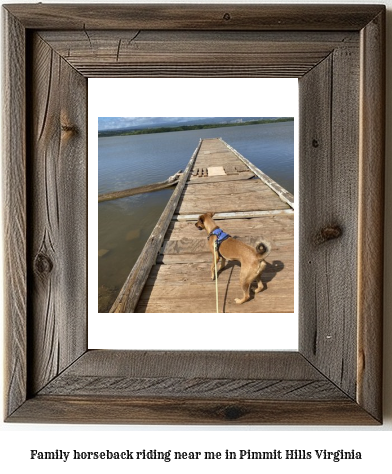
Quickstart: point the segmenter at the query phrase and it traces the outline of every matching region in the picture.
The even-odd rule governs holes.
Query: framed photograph
[[[294,239],[294,196],[294,178],[298,179],[297,133],[298,117],[298,78],[293,78],[104,78],[89,80],[89,235],[95,235],[98,228],[98,241],[89,241],[89,293],[88,344],[90,348],[113,349],[297,350],[298,316],[294,271]],[[217,265],[218,278],[211,282],[212,255],[208,246],[207,234],[195,226],[198,216],[208,211],[214,213],[213,221],[233,238],[253,247],[264,240],[269,247],[261,277],[262,290],[256,293],[257,283],[252,285],[249,302],[238,304],[234,300],[242,294],[240,281],[241,265],[233,260]],[[168,189],[164,180],[189,167],[189,175]],[[143,185],[159,189],[144,194]],[[217,97],[231,97],[222,103]],[[226,243],[219,250],[223,256]],[[98,191],[94,185],[98,174]],[[129,311],[140,313],[129,317]],[[129,117],[130,110],[137,117]]]
[[[385,72],[385,7],[380,5],[183,5],[17,5],[4,5],[4,107],[3,180],[4,184],[6,361],[5,376],[5,420],[11,422],[58,423],[366,425],[382,423],[382,323]],[[88,235],[87,91],[89,78],[297,78],[299,87],[299,205],[295,212],[299,222],[298,351],[91,349],[87,341],[88,247],[94,236]]]

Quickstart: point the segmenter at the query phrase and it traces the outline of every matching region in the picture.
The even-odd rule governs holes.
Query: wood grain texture
[[[5,397],[4,412],[7,417],[26,400],[27,386],[27,309],[26,212],[26,137],[25,42],[25,32],[19,21],[4,11],[3,22],[4,29],[3,44],[3,108],[2,112],[3,132],[2,162],[4,245],[4,299],[6,364],[4,382]]]
[[[385,12],[383,11],[361,31],[362,54],[361,59],[361,85],[360,108],[361,124],[360,149],[359,206],[359,233],[358,256],[359,263],[358,280],[358,373],[357,400],[378,419],[382,419],[382,347],[383,277],[384,198],[385,111]]]
[[[33,62],[30,87],[33,114],[31,118],[31,145],[29,167],[31,182],[29,189],[29,230],[31,239],[29,251],[30,259],[29,263],[31,319],[30,343],[33,362],[30,374],[30,392],[35,393],[63,370],[86,350],[86,328],[75,322],[86,320],[86,299],[87,279],[86,256],[87,215],[86,202],[87,197],[86,126],[86,79],[81,76],[35,34],[31,39]]]
[[[257,217],[275,216],[284,214],[289,215],[293,214],[293,209],[282,209],[280,210],[256,211],[245,211],[226,213],[216,213],[214,216],[214,220],[237,219],[243,219]],[[172,220],[173,221],[187,221],[192,220],[197,221],[199,214],[181,214],[174,214]],[[206,182],[209,180],[207,178]]]
[[[357,260],[358,154],[359,129],[356,118],[358,114],[359,80],[358,59],[343,48],[334,52],[300,81],[300,121],[301,125],[300,152],[300,166],[308,172],[300,174],[301,217],[300,230],[300,345],[302,353],[324,373],[354,398],[356,390],[356,324],[357,312],[356,291]],[[339,237],[330,239],[322,236],[327,228],[338,228]]]
[[[90,350],[79,359],[67,370],[66,375],[73,376],[94,376],[135,378],[136,377],[175,377],[236,378],[275,378],[297,380],[324,380],[324,376],[316,369],[298,352],[256,351],[150,351]]]
[[[291,400],[232,400],[226,399],[202,400],[198,398],[186,400],[169,398],[165,399],[139,399],[123,397],[93,396],[76,397],[72,396],[45,396],[41,395],[29,400],[19,409],[9,421],[23,423],[44,423],[123,424],[140,424],[159,425],[163,424],[196,425],[298,425],[373,425],[378,424],[361,407],[349,398],[342,400],[295,401]]]
[[[130,378],[123,377],[81,376],[68,376],[62,375],[42,391],[40,395],[83,396],[95,395],[98,389],[101,396],[107,396],[145,398],[149,397],[157,399],[169,398],[186,399],[198,397],[202,399],[221,399],[240,400],[246,398],[256,400],[268,400],[301,401],[305,399],[312,400],[345,400],[347,396],[329,381],[265,379],[246,379],[238,377],[234,379],[226,378],[212,379],[204,377],[162,377],[153,379],[149,376]]]
[[[138,305],[139,311],[158,312],[193,312],[195,308],[194,302],[198,301],[196,307],[199,312],[215,312],[215,288],[210,279],[211,256],[204,232],[193,233],[195,221],[185,221],[174,222],[170,225],[156,264],[152,269],[146,284],[146,290]],[[217,221],[226,232],[251,246],[255,246],[261,235],[271,237],[272,250],[267,260],[267,265],[261,277],[266,291],[261,292],[261,298],[255,297],[248,301],[245,308],[233,303],[240,290],[240,266],[232,261],[218,276],[219,306],[220,312],[260,312],[265,313],[282,312],[293,312],[294,278],[294,244],[293,237],[294,219],[293,210],[290,214],[282,214],[275,217],[269,215],[244,219],[225,219]]]
[[[325,424],[375,424],[375,420],[310,364],[299,353],[194,351],[180,352],[150,351],[89,351],[32,400],[28,400],[10,421],[27,422],[31,419],[51,423],[72,422],[91,423],[205,424],[231,424],[235,425],[266,424],[320,424],[320,419]]]
[[[37,29],[67,29],[71,30],[96,29],[118,29],[209,30],[274,30],[293,31],[300,30],[315,31],[326,30],[333,31],[344,30],[349,31],[361,29],[380,11],[380,5],[339,5],[338,9],[335,5],[288,5],[280,4],[259,6],[255,5],[203,5],[203,9],[196,5],[127,5],[97,4],[93,6],[86,4],[73,5],[69,4],[56,5],[40,4],[6,5],[6,7],[11,13],[18,17],[26,28]]]
[[[6,421],[24,422],[259,424],[374,424],[381,423],[382,227],[384,132],[385,5],[163,5],[16,5],[3,6],[4,30],[4,202],[6,289],[5,293],[6,335]],[[77,304],[86,297],[81,275],[72,283],[74,270],[84,272],[85,263],[79,231],[60,236],[64,220],[59,223],[56,215],[71,216],[71,230],[84,213],[85,189],[78,179],[83,175],[85,130],[87,74],[120,77],[269,77],[301,77],[302,162],[307,165],[300,174],[308,187],[308,207],[321,210],[301,220],[305,239],[300,245],[317,260],[301,260],[302,277],[315,277],[310,286],[302,286],[302,328],[299,354],[281,354],[247,361],[234,352],[217,358],[202,354],[155,354],[124,352],[89,351],[82,356],[87,325],[84,311],[78,311],[59,290],[75,292]],[[164,258],[177,258],[176,249],[188,243],[181,239]],[[31,48],[31,35],[39,35],[45,44]],[[80,395],[65,394],[68,380]],[[309,261],[321,262],[318,271],[310,270]],[[153,389],[153,374],[158,376],[160,390]],[[69,181],[74,180],[82,194],[75,193]],[[352,148],[359,148],[359,157],[352,161]],[[313,176],[326,178],[319,188]],[[30,222],[36,224],[32,233],[25,231]],[[47,395],[35,394],[44,384]],[[67,159],[76,166],[76,171],[67,168]],[[196,186],[197,176],[192,176],[189,186]],[[229,214],[230,219],[241,219],[246,216]],[[26,325],[26,315],[32,316],[32,324]],[[69,203],[62,198],[68,189]],[[203,264],[195,261],[195,272]],[[210,397],[199,394],[206,388]],[[247,397],[247,381],[252,398]],[[265,398],[257,398],[259,388]],[[346,282],[347,269],[353,269]],[[358,33],[361,38],[358,58]],[[32,101],[38,105],[36,116]],[[246,51],[256,51],[251,58]]]
[[[288,35],[275,32],[167,31],[141,31],[131,30],[109,31],[85,30],[80,32],[44,31],[40,33],[43,39],[47,42],[75,68],[88,77],[100,77],[105,76],[122,77],[147,74],[156,75],[176,75],[180,67],[182,77],[190,75],[196,77],[201,74],[238,76],[251,72],[255,75],[269,77],[285,76],[298,77],[303,75],[343,42],[349,46],[354,33],[340,32],[323,36],[323,42],[316,33],[293,32]]]

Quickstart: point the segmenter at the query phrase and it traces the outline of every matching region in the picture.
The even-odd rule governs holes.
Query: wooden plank
[[[260,170],[236,150],[226,143],[224,142],[229,149],[233,151],[233,153],[251,169],[267,186],[277,194],[282,201],[286,203],[292,208],[294,208],[294,196]]]
[[[216,50],[210,53],[202,50],[198,52],[194,50],[191,55],[189,48],[182,48],[179,52],[177,47],[172,50],[148,52],[141,43],[141,51],[134,50],[133,54],[127,52],[117,57],[113,55],[101,55],[95,58],[97,63],[102,63],[103,67],[124,68],[131,66],[135,66],[142,60],[145,65],[155,65],[160,61],[163,67],[167,64],[173,66],[173,58],[172,54],[176,54],[176,62],[190,66],[198,64],[208,65],[212,66],[217,61],[223,64],[229,57],[233,66],[237,65],[261,66],[278,70],[291,67],[296,70],[305,72],[318,60],[322,60],[332,49],[325,49],[313,52],[309,51],[306,55],[306,59],[302,58],[303,54],[303,48],[298,51],[293,51],[292,46],[286,45],[271,45],[271,49],[275,49],[275,54],[273,51],[269,52],[265,50],[256,55],[254,50],[251,54],[244,56],[243,51],[234,51],[230,53],[227,44],[223,44],[224,51],[220,52]],[[92,70],[92,62],[85,58],[71,58],[69,62],[83,72],[87,66]],[[287,53],[285,49],[290,49]],[[240,49],[244,48],[243,44]]]
[[[214,177],[207,176],[205,177],[195,176],[191,176],[190,180],[188,181],[187,186],[198,184],[205,184],[210,183],[225,182],[241,180],[245,180],[253,178],[255,176],[252,172],[248,171],[249,172],[242,172],[235,175],[231,174],[225,177],[220,176]]]
[[[245,218],[247,219],[255,217],[260,217],[274,215],[279,215],[284,214],[289,215],[293,213],[293,209],[282,209],[280,210],[256,211],[246,211],[227,213],[219,212],[214,215],[214,220],[231,219],[241,219]],[[192,220],[197,221],[199,214],[184,214],[180,215],[175,213],[172,220],[175,221],[181,221]]]
[[[190,399],[197,396],[202,399],[212,399],[222,395],[224,391],[229,390],[231,398],[235,400],[245,397],[255,400],[274,400],[279,393],[282,401],[297,401],[306,398],[317,400],[344,400],[344,394],[335,386],[328,381],[296,380],[284,381],[273,379],[250,379],[246,378],[222,379],[189,378],[185,380],[179,377],[165,377],[157,378],[152,385],[150,377],[142,378],[111,377],[101,377],[101,396],[134,397],[153,397],[159,399],[168,397],[166,391],[170,386],[170,395],[175,398]],[[41,395],[53,395],[58,396],[71,395],[70,386],[73,390],[71,396],[87,396],[96,395],[91,382],[95,379],[84,376],[64,376],[58,379],[49,387],[43,390]]]
[[[131,75],[137,78],[147,74],[154,76],[173,76],[181,65],[183,77],[203,75],[225,77],[244,77],[247,73],[259,77],[301,77],[331,52],[343,41],[349,46],[358,47],[352,39],[357,33],[343,32],[321,33],[324,42],[314,33],[293,31],[285,38],[280,32],[264,31],[236,31],[186,31],[142,31],[138,29],[103,31],[87,28],[88,18],[80,31],[41,31],[41,36],[75,68],[87,77],[97,77],[103,74],[107,77],[123,77]]]
[[[281,209],[285,207],[278,199],[279,194],[288,197],[292,196],[273,181],[269,180],[267,187],[259,180],[245,182],[241,181],[240,184],[226,182],[223,178],[219,185],[219,193],[216,192],[216,188],[211,185],[199,184],[196,188],[191,186],[183,196],[176,212],[180,214],[195,211],[201,213],[209,211],[220,212]],[[209,139],[203,141],[193,169],[197,171],[201,169],[220,165],[234,167],[240,170],[249,168],[249,161],[245,159],[220,139]],[[257,169],[264,180],[266,176]],[[271,182],[274,190],[271,192]]]
[[[86,351],[86,327],[83,331],[74,324],[75,317],[86,318],[87,264],[86,260],[87,210],[87,176],[85,119],[86,113],[86,80],[35,34],[31,39],[33,54],[29,94],[32,106],[30,145],[31,150],[28,170],[31,180],[28,199],[30,244],[28,249],[30,289],[31,293],[30,324],[31,331],[30,338],[32,364],[30,368],[31,385],[30,389],[34,394],[77,358]]]
[[[276,352],[166,351],[126,351],[94,350],[85,354],[45,388],[44,393],[26,402],[10,421],[24,422],[35,421],[57,423],[73,421],[88,423],[146,423],[259,424],[281,423],[290,424],[320,424],[320,419],[331,424],[375,424],[374,420],[316,369],[299,352]],[[246,388],[250,384],[249,394]]]
[[[72,395],[56,396],[38,396],[27,401],[8,421],[23,423],[30,423],[38,420],[42,423],[102,423],[166,425],[171,424],[185,425],[190,424],[215,425],[268,425],[273,424],[298,425],[362,425],[378,425],[376,421],[352,399],[302,400],[250,400],[246,397],[239,399],[231,399],[228,385],[222,389],[222,397],[213,399],[201,399],[199,394],[192,399],[174,398],[168,388],[166,398],[130,396],[126,397],[94,395],[77,397]],[[99,383],[103,378],[99,376],[90,381],[99,391],[103,390]],[[150,379],[150,384],[153,385],[154,381]],[[110,383],[109,377],[105,382]]]
[[[107,31],[97,30],[83,31],[49,31],[40,32],[41,37],[47,42],[60,54],[76,67],[94,55],[95,59],[104,62],[122,62],[143,57],[143,61],[155,54],[162,53],[191,53],[222,54],[227,53],[230,44],[231,54],[246,53],[245,60],[250,51],[258,55],[269,53],[271,61],[276,60],[284,55],[297,55],[306,49],[321,60],[344,41],[349,44],[351,37],[356,37],[356,33],[338,32],[328,34],[307,32],[292,32],[288,41],[286,36],[276,32],[260,31],[249,32],[217,31],[167,31],[113,30]]]
[[[205,264],[206,271],[199,280],[192,282],[191,276],[193,275],[193,271],[189,271],[180,279],[174,280],[169,278],[165,279],[161,279],[159,273],[157,278],[153,277],[146,285],[147,292],[144,296],[144,300],[149,302],[152,295],[158,298],[158,303],[167,302],[168,300],[179,299],[179,304],[183,303],[189,307],[195,304],[195,300],[190,301],[186,296],[188,290],[189,297],[199,294],[200,300],[209,299],[212,303],[211,307],[214,308],[215,298],[215,284],[211,282],[210,274],[211,258],[208,264]],[[294,286],[292,275],[279,274],[278,282],[271,283],[268,295],[257,294],[255,297],[263,306],[277,297],[288,298],[293,302],[293,290]],[[241,292],[240,279],[239,281],[240,267],[239,263],[230,263],[220,272],[218,280],[218,286],[219,290],[226,289],[225,293],[230,292],[235,294]],[[277,273],[287,268],[283,265],[274,267],[272,264],[266,267],[266,272],[262,279],[266,282],[271,282],[272,278],[278,277]],[[197,312],[215,312],[213,311],[207,311],[198,305]],[[286,294],[288,287],[291,294]],[[289,312],[293,312],[292,304]],[[197,275],[201,276],[199,268]],[[234,304],[234,298],[229,302]],[[194,308],[193,310],[185,312],[195,312]],[[172,269],[177,268],[173,264]],[[293,262],[289,262],[292,266]]]
[[[178,351],[174,352],[156,351],[99,351],[88,352],[51,384],[41,396],[50,408],[42,411],[39,397],[35,406],[26,406],[18,413],[19,421],[26,421],[31,413],[43,415],[45,420],[60,421],[63,414],[56,413],[57,404],[66,402],[64,397],[74,396],[66,410],[74,416],[83,418],[83,413],[87,408],[90,422],[96,418],[103,422],[104,411],[98,398],[94,398],[91,388],[99,384],[100,398],[105,401],[106,410],[117,406],[120,411],[107,414],[108,420],[114,417],[120,420],[146,420],[146,415],[156,422],[155,410],[159,409],[164,420],[187,420],[187,410],[192,411],[194,420],[206,423],[210,416],[204,417],[201,412],[208,408],[202,404],[215,402],[209,406],[209,413],[214,412],[216,421],[227,418],[225,395],[228,389],[236,404],[231,407],[234,414],[236,406],[239,411],[232,419],[248,423],[263,419],[265,423],[273,419],[272,413],[280,412],[285,399],[291,401],[284,407],[285,423],[296,420],[295,410],[317,423],[314,413],[304,407],[304,398],[319,415],[328,412],[335,423],[342,423],[342,416],[349,410],[351,419],[353,415],[344,395],[331,384],[298,353],[263,352]],[[181,410],[174,414],[165,398],[181,400]],[[365,418],[354,405],[355,419],[359,424]],[[119,405],[108,402],[120,393],[122,401]],[[249,397],[241,391],[247,384],[251,385]],[[319,405],[332,399],[336,401],[331,407]],[[251,399],[258,400],[259,415],[252,404]],[[302,400],[297,400],[297,390],[302,392]],[[94,404],[86,405],[93,396]],[[274,392],[274,401],[268,401]],[[120,410],[124,403],[127,411]],[[84,407],[76,412],[74,407]],[[271,383],[262,384],[263,379]],[[263,403],[258,390],[262,392]],[[153,381],[160,387],[158,391]],[[337,408],[337,400],[342,408]]]
[[[210,275],[208,271],[211,265],[212,257],[211,252],[206,252],[202,255],[206,257],[206,259],[200,262],[196,262],[187,255],[182,256],[181,264],[177,265],[176,263],[163,265],[157,264],[152,267],[149,278],[158,278],[163,281],[178,282],[183,276],[192,275],[190,278],[194,278],[201,279],[209,284],[210,280]],[[266,267],[265,274],[274,274],[284,269],[283,262],[274,261],[271,257],[266,260],[271,263],[272,267]],[[284,260],[285,266],[292,268],[294,264],[294,257],[287,249],[281,258]],[[226,271],[222,271],[221,274],[223,279],[227,279],[230,272]],[[238,262],[236,263],[227,264],[227,269],[231,269],[233,265],[239,266]],[[175,272],[176,278],[171,278]],[[152,279],[148,282],[151,284]]]
[[[166,265],[169,264],[187,264],[190,260],[194,262],[201,263],[207,263],[211,264],[212,259],[210,253],[206,252],[199,252],[201,253],[192,254],[190,257],[190,254],[168,254],[158,255],[157,259],[157,263],[160,264],[162,263]],[[280,250],[279,248],[276,250]],[[287,256],[290,257],[290,255]]]
[[[271,232],[270,228],[261,228],[247,232],[241,229],[236,232],[229,230],[226,225],[223,230],[227,232],[235,239],[238,239],[247,244],[253,246],[262,238],[269,239],[273,247],[276,246],[286,245],[293,242],[293,230],[291,226],[288,228],[277,228],[276,232]],[[202,235],[194,235],[187,233],[180,234],[171,232],[166,235],[166,239],[162,248],[165,254],[168,254],[170,249],[175,245],[187,246],[187,242],[191,242],[195,246],[203,248],[202,252],[206,252],[209,248],[207,242],[206,234],[202,232]]]
[[[257,233],[265,233],[273,235],[278,232],[280,233],[287,229],[291,232],[294,224],[294,212],[290,209],[289,213],[285,211],[279,212],[269,211],[257,216],[250,216],[245,214],[243,217],[234,215],[230,217],[225,217],[223,222],[219,222],[223,229],[232,235],[257,235]],[[167,238],[176,238],[190,232],[193,239],[205,239],[205,232],[200,231],[194,232],[197,228],[193,227],[199,216],[195,215],[193,216],[183,216],[190,218],[182,220],[173,219],[168,229]],[[214,216],[214,220],[221,221],[220,214]]]
[[[166,240],[159,253],[165,255],[190,254],[196,257],[196,254],[203,253],[208,253],[208,248],[207,239],[195,239],[187,237],[180,239],[181,238]],[[272,246],[282,252],[288,245],[293,243],[293,239],[287,234],[286,236],[281,236],[278,241],[273,240]],[[245,243],[255,248],[256,243],[263,237],[259,235],[253,236],[246,236],[242,235],[238,237],[240,241]]]
[[[137,312],[183,312],[187,313],[202,312],[215,312],[215,286],[210,280],[211,252],[194,254],[195,241],[185,242],[189,247],[188,254],[186,249],[172,251],[166,247],[162,261],[165,265],[154,265],[137,308]],[[238,305],[233,301],[240,291],[239,277],[240,267],[238,262],[229,262],[219,274],[218,281],[218,289],[220,297],[220,312],[294,312],[294,282],[293,239],[282,248],[275,247],[267,259],[267,266],[263,274],[262,279],[267,290],[260,293],[246,303],[246,307]],[[200,245],[204,246],[206,242],[200,241]],[[170,240],[169,244],[176,244]]]
[[[246,303],[249,305],[246,311],[233,301],[233,297],[239,297],[243,295],[239,285],[237,291],[233,291],[231,299],[224,297],[223,301],[219,301],[219,306],[218,308],[219,314],[234,313],[241,315],[245,313],[258,313],[262,314],[277,313],[292,313],[293,299],[290,298],[279,301],[277,294],[274,303],[269,305],[257,301],[257,297],[260,298],[260,294],[253,299],[253,294],[251,290],[251,299]],[[195,313],[194,309],[183,298],[197,298],[200,293],[190,292],[188,296],[182,294],[182,299],[179,298],[175,301],[171,299],[166,300],[161,296],[156,299],[151,299],[147,301],[140,300],[137,311],[139,313]],[[205,297],[198,300],[198,304],[202,309],[197,311],[197,313],[212,314],[217,314],[215,296],[215,289],[209,297]]]
[[[358,335],[357,398],[359,403],[378,420],[382,421],[382,370],[383,324],[382,320],[383,308],[383,278],[384,260],[383,256],[384,240],[384,231],[385,123],[385,12],[384,9],[361,32],[362,55],[361,64],[360,116],[364,131],[360,136],[360,159],[359,205],[358,266]]]
[[[176,210],[177,214],[185,214],[196,213],[201,214],[207,212],[221,212],[225,213],[243,211],[257,211],[268,210],[287,209],[287,204],[277,199],[270,190],[266,189],[260,193],[260,200],[255,193],[247,193],[235,195],[226,195],[212,194],[209,196],[201,196],[193,198],[186,196],[181,199]]]
[[[213,183],[203,182],[198,186],[187,185],[184,190],[187,196],[191,197],[194,195],[199,196],[207,194],[207,195],[216,194],[216,190],[219,190],[219,195],[252,193],[267,192],[269,191],[265,187],[260,180],[256,179],[250,180],[245,180],[237,181],[239,180],[229,181],[226,179],[220,183],[218,187]]]
[[[35,29],[78,30],[109,30],[113,29],[160,30],[198,30],[267,31],[282,30],[282,17],[284,21],[284,31],[359,31],[381,11],[379,5],[340,5],[338,9],[333,5],[264,5],[261,10],[258,5],[228,5],[224,14],[221,5],[205,5],[202,10],[196,5],[177,4],[159,5],[114,5],[96,4],[93,9],[87,4],[61,4],[57,5],[43,4],[16,4],[4,6],[27,28]]]
[[[236,65],[230,65],[230,56],[220,64],[216,62],[212,64],[195,64],[185,65],[182,62],[177,65],[169,64],[162,64],[160,55],[156,59],[156,64],[146,65],[140,63],[134,64],[116,65],[108,65],[105,63],[98,65],[93,64],[77,68],[87,78],[99,78],[103,77],[112,78],[146,78],[144,77],[159,78],[177,77],[186,78],[202,78],[206,77],[219,78],[246,78],[250,77],[259,78],[274,78],[279,77],[284,78],[303,77],[314,64],[304,67],[297,66],[289,67],[285,66],[279,67],[267,67],[263,65],[243,65],[243,61]],[[204,58],[200,58],[201,63],[204,63]]]
[[[269,216],[262,218],[225,220],[220,226],[224,231],[230,234],[233,238],[237,238],[250,245],[253,245],[262,238],[268,239],[272,246],[272,252],[276,248],[281,248],[289,244],[293,245],[294,239],[294,220],[293,215],[282,215],[277,218],[273,216]],[[164,244],[161,251],[167,254],[175,247],[181,247],[180,253],[197,253],[197,249],[203,252],[209,252],[209,248],[207,243],[206,232],[197,230],[194,225],[194,221],[186,221],[184,222],[172,222],[165,237]]]
[[[220,378],[267,378],[324,381],[323,375],[310,364],[306,360],[299,352],[285,351],[200,351],[147,351],[95,350],[88,352],[74,363],[67,371],[67,376],[77,376],[84,375],[88,377],[98,376],[131,377],[165,377]]]
[[[157,257],[157,263],[172,264],[177,263],[182,264],[190,261],[197,262],[207,262],[211,263],[212,259],[210,252],[206,250],[202,251],[205,242],[199,240],[197,241],[192,241],[192,244],[187,247],[188,253],[181,254],[174,251],[177,247],[177,243],[173,243],[173,245],[169,246],[166,253],[164,248],[161,253]],[[276,258],[281,254],[285,254],[291,244],[291,240],[286,240],[282,241],[273,241],[274,248],[270,255],[271,257]],[[198,251],[192,254],[192,246],[196,248]],[[289,260],[293,260],[291,256]]]
[[[165,351],[144,351],[141,358],[134,352],[107,351],[107,358],[102,357],[104,351],[95,351],[97,358],[84,358],[55,380],[53,384],[42,391],[40,395],[52,395],[63,396],[67,394],[78,396],[92,395],[90,382],[100,373],[103,395],[113,395],[163,398],[170,386],[175,398],[192,398],[196,395],[206,398],[214,398],[221,397],[223,388],[230,386],[230,395],[237,399],[244,397],[246,384],[250,386],[248,399],[269,399],[276,397],[286,400],[298,400],[300,396],[313,400],[324,400],[328,397],[343,401],[344,395],[311,366],[307,366],[300,354],[292,352],[283,354],[272,351],[267,353],[251,352],[245,353],[237,352],[226,353],[219,351],[207,351],[197,352],[201,360],[196,360],[194,352],[178,351],[176,357]],[[107,363],[108,359],[117,360],[118,368],[111,368]],[[94,365],[86,364],[88,360],[92,361]],[[96,363],[101,359],[101,367]],[[156,381],[151,385],[151,377]]]
[[[348,54],[343,47],[337,50],[300,81],[300,117],[307,117],[307,125],[301,130],[300,156],[302,169],[307,169],[307,173],[301,173],[300,180],[301,209],[300,216],[300,278],[301,284],[299,292],[300,324],[300,344],[306,357],[351,396],[356,397],[356,348],[352,341],[356,341],[357,300],[346,296],[356,294],[357,255],[358,196],[357,192],[359,139],[357,122],[359,97],[358,61],[351,61],[352,53]]]
[[[177,205],[186,182],[188,178],[200,147],[200,141],[180,179],[168,203],[157,224],[151,234],[143,250],[123,286],[110,311],[111,312],[133,312],[143,288],[152,264],[155,262],[158,251],[162,244],[165,233],[168,227],[174,211]]]
[[[27,244],[26,183],[26,69],[25,58],[26,40],[24,28],[14,16],[4,10],[3,15],[3,100],[2,117],[3,121],[2,176],[3,233],[4,239],[3,247],[4,267],[3,280],[5,345],[4,396],[4,416],[8,417],[25,402],[27,395],[27,258],[26,250]]]

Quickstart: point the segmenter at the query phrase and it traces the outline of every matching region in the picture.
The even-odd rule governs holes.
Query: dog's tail
[[[271,245],[268,241],[264,240],[257,242],[255,249],[259,256],[259,257],[263,258],[263,259],[267,257],[271,250]]]

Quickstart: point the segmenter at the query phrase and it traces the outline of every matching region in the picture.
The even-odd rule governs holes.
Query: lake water
[[[179,170],[184,170],[198,144],[200,138],[210,138],[221,137],[265,173],[294,195],[294,122],[281,122],[283,123],[255,125],[142,135],[99,138],[98,156],[99,181],[98,190],[99,194],[126,189],[165,180]],[[98,282],[99,286],[99,312],[107,312],[137,259],[152,230],[156,224],[174,189],[175,188],[99,203],[98,216],[98,236],[100,253]]]

